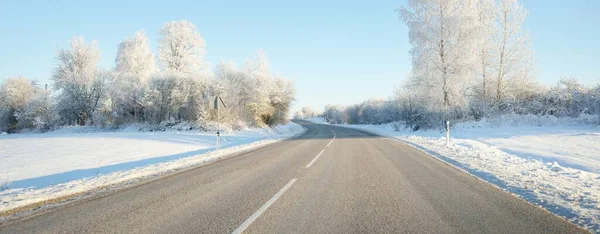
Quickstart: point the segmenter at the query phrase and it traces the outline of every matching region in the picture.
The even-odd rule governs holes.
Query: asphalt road
[[[0,233],[235,233],[243,231],[247,233],[579,233],[584,231],[556,216],[516,198],[423,153],[396,141],[354,130],[333,126],[299,122],[309,130],[302,136],[254,151],[85,202],[71,205],[0,227]]]

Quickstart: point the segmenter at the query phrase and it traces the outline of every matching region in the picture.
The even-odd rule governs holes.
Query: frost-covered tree
[[[97,108],[103,104],[103,99],[106,98],[107,90],[107,85],[112,77],[110,72],[100,70],[97,66],[100,59],[100,52],[95,41],[93,41],[89,44],[85,43],[84,39],[80,37],[76,37],[70,40],[70,49],[60,49],[56,58],[57,66],[54,70],[52,77],[54,83],[53,87],[58,90],[58,106],[62,119],[70,124],[77,123],[82,124],[88,121],[93,124],[94,118]]]
[[[399,107],[394,100],[371,99],[366,101],[359,104],[349,106],[344,108],[344,112],[346,117],[346,122],[353,124],[380,124],[389,123],[393,121],[397,121],[399,119],[400,111]]]
[[[54,111],[53,100],[48,89],[40,88],[34,81],[21,77],[16,78],[10,78],[3,81],[0,85],[0,131],[4,131],[13,132],[25,128],[37,128],[43,130],[51,129],[55,124],[57,117]]]
[[[176,110],[174,106],[175,100],[175,93],[180,81],[177,77],[169,76],[157,75],[150,80],[148,92],[144,102],[148,103],[145,114],[152,122],[156,123],[160,123],[166,120],[170,120],[173,114]]]
[[[342,124],[347,122],[347,117],[344,111],[344,107],[339,105],[326,105],[324,109],[323,116],[325,120],[329,123],[336,124]]]
[[[119,44],[116,58],[115,59],[115,74],[120,75],[138,77],[141,81],[145,81],[152,75],[157,72],[154,56],[151,50],[147,37],[143,31],[137,31],[133,37],[129,37]]]
[[[298,114],[299,114],[298,118],[312,118],[316,116],[316,111],[315,111],[311,108],[307,106],[305,106],[300,109]]]
[[[281,78],[276,78],[274,81],[274,86],[269,96],[270,100],[270,105],[273,107],[274,111],[273,115],[267,123],[270,126],[283,123],[288,119],[289,111],[292,102],[295,101],[295,94],[296,90],[293,81]]]
[[[230,61],[221,62],[217,65],[215,73],[217,82],[215,92],[223,98],[228,104],[228,108],[221,112],[223,119],[233,124],[240,126],[239,122],[246,122],[256,126],[272,125],[282,123],[288,118],[289,108],[295,97],[295,86],[291,81],[275,76],[271,73],[268,60],[264,51],[259,50],[253,57],[247,60],[242,68],[238,69],[234,63]]]
[[[472,70],[477,63],[477,43],[479,35],[477,1],[473,0],[409,0],[409,9],[403,7],[400,11],[401,18],[409,26],[409,40],[412,46],[411,53],[413,67],[411,81],[412,85],[419,90],[419,94],[426,96],[431,109],[447,113],[456,109],[463,109],[466,103],[465,89],[472,79]]]
[[[112,111],[115,117],[124,121],[131,115],[132,120],[139,119],[144,106],[141,101],[145,94],[150,77],[158,71],[156,67],[153,53],[151,52],[148,40],[146,36],[142,31],[139,31],[132,37],[127,38],[119,44],[117,55],[115,59],[116,65],[114,71],[115,78],[111,88],[111,97]]]
[[[179,113],[177,117],[178,120],[183,120],[195,122],[204,125],[205,122],[209,120],[210,116],[209,111],[212,93],[210,92],[212,91],[210,86],[211,80],[197,77],[195,76],[187,76],[181,81],[183,81],[177,89],[178,98],[176,100],[181,102],[177,104],[180,106]]]
[[[83,38],[76,37],[71,40],[69,48],[59,50],[56,59],[56,66],[52,75],[53,87],[56,93],[38,87],[25,79],[7,79],[0,90],[0,131],[28,128],[51,129],[57,124],[95,124],[101,126],[117,126],[122,123],[144,122],[169,125],[181,122],[193,123],[197,129],[209,130],[216,116],[212,108],[212,101],[217,94],[228,102],[228,108],[221,111],[222,116],[227,123],[238,128],[250,126],[270,126],[285,122],[288,117],[288,113],[295,96],[295,87],[293,82],[273,74],[269,68],[269,62],[263,50],[259,51],[239,69],[231,61],[218,64],[215,75],[207,70],[202,58],[205,54],[204,41],[194,26],[189,22],[184,20],[165,23],[160,31],[158,60],[164,71],[158,71],[146,37],[141,31],[120,43],[115,61],[116,65],[112,71],[106,71],[98,67],[100,52],[95,41],[87,44]]]
[[[144,101],[146,107],[145,114],[152,122],[159,123],[166,121],[187,121],[195,123],[199,125],[204,125],[209,116],[208,110],[210,106],[210,89],[204,79],[199,79],[193,76],[179,73],[161,73],[150,79],[148,91],[146,95]]]
[[[245,62],[241,69],[238,69],[234,63],[230,61],[221,62],[217,65],[215,73],[217,83],[214,91],[230,104],[222,116],[238,126],[240,122],[246,122],[256,126],[273,125],[285,122],[289,114],[289,109],[295,97],[295,85],[289,80],[273,75],[271,72],[266,54],[263,50],[258,50],[255,55]]]
[[[546,94],[546,103],[543,105],[547,108],[544,114],[554,115],[560,117],[576,117],[589,111],[590,107],[592,107],[586,97],[591,94],[590,89],[582,85],[574,78],[562,78],[557,85],[548,90]]]
[[[590,90],[589,94],[590,94],[587,99],[587,104],[591,113],[596,115],[597,119],[597,124],[600,125],[600,85],[596,85],[593,89]]]
[[[251,93],[250,99],[246,105],[252,116],[256,124],[266,124],[274,113],[274,109],[270,104],[270,95],[274,84],[268,61],[266,54],[263,50],[258,50],[254,56],[245,62],[243,72],[249,76],[250,80],[247,87]]]
[[[23,77],[18,77],[16,78],[9,78],[3,81],[0,87],[0,103],[3,107],[17,111],[24,109],[30,100],[32,95],[35,91],[36,88],[33,81]]]
[[[479,31],[479,35],[477,43],[478,48],[477,48],[479,67],[474,74],[477,74],[475,93],[478,95],[477,100],[483,103],[487,103],[489,100],[490,94],[493,87],[490,84],[490,77],[492,74],[492,66],[494,30],[495,17],[494,0],[480,0],[476,3],[477,11],[477,22]]]
[[[530,86],[531,69],[533,62],[533,57],[528,34],[523,28],[523,26],[527,13],[526,9],[516,0],[497,0],[495,23],[496,31],[494,36],[495,58],[495,66],[496,100],[499,104],[507,95],[507,88],[513,88],[513,93],[522,92],[521,88]]]
[[[154,112],[157,121],[161,121],[174,119],[179,120],[199,122],[201,124],[206,121],[209,116],[208,109],[209,96],[211,96],[211,74],[206,71],[206,64],[202,61],[205,54],[205,42],[194,25],[190,22],[186,20],[171,21],[164,24],[159,31],[160,36],[159,43],[158,54],[159,64],[163,67],[163,72],[152,80],[151,87],[153,97],[149,98],[155,101],[160,100],[158,108],[159,112]]]
[[[15,114],[21,128],[35,128],[43,131],[52,130],[56,125],[59,118],[58,114],[55,109],[54,100],[51,95],[51,91],[46,89],[38,88],[40,87],[35,86],[35,89],[26,107],[21,111]]]
[[[237,68],[236,64],[232,61],[220,61],[215,69],[216,82],[215,89],[215,94],[222,97],[228,105],[228,108],[221,110],[221,119],[238,127],[245,127],[249,123],[253,122],[254,118],[247,110],[247,105],[252,98],[253,93],[250,88],[252,84],[251,77]]]
[[[19,123],[18,114],[24,112],[29,104],[32,97],[36,89],[31,80],[21,77],[10,78],[3,81],[0,85],[0,126],[0,130],[10,132],[16,131],[23,123]]]
[[[177,72],[187,74],[198,74],[203,68],[203,58],[206,52],[205,49],[205,41],[196,28],[192,23],[186,20],[182,20],[178,21],[171,21],[164,24],[159,31],[160,37],[159,42],[158,55],[159,63],[165,71]]]

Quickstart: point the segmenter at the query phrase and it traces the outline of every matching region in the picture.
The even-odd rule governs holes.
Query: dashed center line
[[[330,129],[330,130],[333,134],[334,135],[330,142],[326,145],[312,161],[307,164],[305,168],[308,168],[312,166],[316,161],[323,153],[325,150],[325,149],[329,147],[336,137],[336,135],[334,131]]]
[[[333,137],[331,141],[327,144],[325,148],[328,148],[335,139],[336,137],[336,135],[334,131],[330,129],[330,130],[333,134]]]
[[[297,178],[295,178],[290,181],[279,191],[254,213],[249,217],[236,229],[231,233],[233,234],[239,234],[244,232],[256,219],[274,203],[278,198],[296,182]]]
[[[318,155],[308,164],[307,163],[306,168],[309,168],[321,155],[325,150],[326,149],[322,149]]]
[[[295,178],[290,181],[278,192],[254,213],[249,217],[237,228],[231,234],[238,234],[242,233],[264,212],[287,190],[296,182],[297,178]],[[336,136],[335,132],[331,129],[328,129],[333,133],[333,137],[330,141],[319,153],[310,163],[306,165],[306,169],[307,168],[311,167],[324,152],[326,148],[328,148],[332,143],[335,140]],[[318,131],[317,135],[320,133]]]

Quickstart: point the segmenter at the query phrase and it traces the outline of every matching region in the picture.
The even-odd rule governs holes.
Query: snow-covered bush
[[[474,126],[477,121],[483,126],[497,127],[506,126],[549,126],[560,125],[564,126],[587,125],[600,125],[600,85],[592,88],[581,85],[574,79],[562,79],[557,85],[549,87],[535,85],[535,89],[530,90],[518,96],[505,97],[501,102],[489,102],[476,98],[471,99],[468,106],[468,111],[462,111],[458,109],[453,112],[449,112],[448,116],[452,116],[451,122],[459,124],[463,123]],[[344,107],[337,106],[334,110],[343,110],[344,114],[339,116],[346,116],[348,123],[359,124],[381,124],[395,122],[394,127],[416,129],[444,128],[445,113],[428,108],[427,99],[413,93],[409,88],[396,90],[394,100],[386,101],[377,101],[371,100],[355,105]],[[334,116],[335,111],[330,111],[330,116]]]
[[[159,32],[157,63],[162,70],[158,69],[147,38],[143,32],[139,32],[119,43],[114,70],[106,71],[99,68],[100,51],[95,41],[87,44],[83,38],[77,37],[71,39],[69,48],[59,50],[56,59],[57,64],[52,76],[52,88],[55,92],[40,89],[30,81],[22,78],[4,80],[0,92],[0,131],[14,132],[24,128],[35,128],[46,131],[58,126],[88,125],[90,129],[109,128],[139,124],[156,126],[189,125],[194,129],[216,129],[217,114],[213,107],[213,100],[219,95],[225,102],[228,108],[220,108],[220,126],[232,128],[245,128],[251,126],[270,126],[286,122],[291,104],[295,99],[295,83],[272,73],[265,52],[260,50],[243,64],[239,70],[233,62],[222,62],[218,64],[213,75],[203,58],[206,52],[204,39],[192,23],[185,20],[165,22]]]
[[[301,110],[297,112],[295,117],[298,118],[312,118],[317,116],[316,110],[315,112],[311,107],[306,106],[299,109]]]
[[[155,63],[154,55],[152,54],[147,37],[143,32],[139,31],[133,37],[127,38],[119,44],[117,54],[115,61],[114,78],[109,91],[110,101],[110,108],[113,117],[112,120],[113,124],[120,124],[141,121],[147,121],[143,113],[145,107],[143,100],[147,93],[150,78],[158,72]]]
[[[18,120],[19,113],[24,112],[28,105],[35,91],[35,87],[30,80],[22,77],[10,78],[3,81],[0,85],[0,121],[0,131],[14,132],[23,127],[26,123]]]
[[[19,78],[11,78],[4,80],[0,86],[0,131],[14,132],[26,128],[36,128],[42,130],[48,130],[54,127],[58,118],[56,114],[50,93],[47,89],[40,88],[35,82],[20,76]]]
[[[324,110],[323,115],[323,116],[327,123],[338,124],[342,124],[347,122],[347,117],[343,107],[339,105],[327,105]]]
[[[59,50],[57,58],[57,66],[54,71],[52,76],[53,86],[58,92],[58,109],[65,124],[94,124],[94,118],[97,111],[107,97],[108,84],[113,77],[111,72],[102,70],[98,68],[98,63],[100,59],[100,53],[97,44],[94,40],[89,44],[85,43],[84,38],[76,37],[70,41],[70,48]]]
[[[380,124],[389,123],[395,120],[398,120],[400,112],[400,109],[397,101],[393,100],[386,100],[372,99],[356,105],[352,105],[345,108],[345,111],[347,118],[348,123],[353,124]]]

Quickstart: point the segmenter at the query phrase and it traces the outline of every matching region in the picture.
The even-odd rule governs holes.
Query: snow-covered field
[[[0,212],[30,204],[108,186],[155,176],[217,160],[232,154],[262,146],[296,135],[304,131],[301,125],[291,123],[271,129],[252,129],[225,134],[221,138],[221,150],[216,151],[216,135],[189,131],[175,132],[134,132],[130,131],[114,132],[76,133],[69,131],[62,131],[40,134],[0,135]]]
[[[511,136],[477,137],[475,139],[493,146],[505,152],[526,158],[538,159],[549,162],[557,162],[561,165],[592,172],[600,173],[600,131],[596,129],[575,128],[569,129],[562,129],[542,128],[538,129],[516,130]],[[504,132],[501,134],[508,134]]]
[[[484,126],[474,123],[456,125],[452,132],[450,145],[446,147],[445,134],[439,131],[420,131],[414,132],[406,130],[395,131],[392,125],[342,125],[348,127],[364,130],[398,139],[503,189],[512,193],[534,204],[542,207],[594,232],[600,232],[600,128],[593,126],[518,126],[498,127]]]

